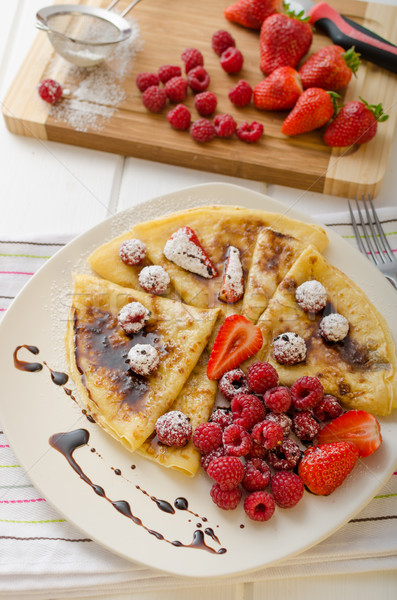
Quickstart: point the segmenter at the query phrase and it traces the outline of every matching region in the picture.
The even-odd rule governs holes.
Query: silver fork
[[[348,203],[353,228],[357,243],[360,251],[367,256],[391,283],[397,290],[397,260],[393,253],[387,240],[376,212],[370,194],[367,201],[363,194],[362,201],[365,213],[365,217],[356,197],[355,203],[359,219],[357,223],[349,200]],[[359,226],[360,226],[365,240],[361,237]],[[370,214],[369,205],[371,210]]]

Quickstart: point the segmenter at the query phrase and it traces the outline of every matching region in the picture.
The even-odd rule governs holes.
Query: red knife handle
[[[320,2],[309,11],[310,19],[310,23],[324,29],[335,44],[339,45],[346,49],[354,46],[356,51],[360,54],[362,58],[369,61],[394,73],[397,73],[397,47],[364,27],[345,17],[342,17],[338,12],[325,2]]]

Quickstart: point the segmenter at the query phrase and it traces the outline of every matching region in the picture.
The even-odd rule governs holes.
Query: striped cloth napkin
[[[158,572],[118,557],[98,545],[76,529],[57,513],[33,486],[19,465],[2,430],[0,416],[0,598],[27,600],[35,598],[42,600],[100,595],[106,593],[134,592],[205,585],[204,579],[186,579]],[[395,473],[377,496],[354,518],[333,535],[304,553],[253,573],[228,578],[228,583],[327,574],[338,574],[397,568],[397,473]],[[69,240],[65,237],[56,239],[48,238],[16,240],[0,239],[0,316],[3,316],[13,299],[28,280],[51,256]],[[347,213],[320,218],[354,246],[355,240]],[[380,216],[393,251],[397,253],[397,209],[381,209]]]

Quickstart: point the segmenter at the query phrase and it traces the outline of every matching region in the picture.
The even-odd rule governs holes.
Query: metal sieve
[[[72,64],[82,67],[88,67],[97,65],[109,57],[117,44],[127,39],[131,34],[131,29],[128,21],[124,18],[129,12],[141,0],[135,0],[120,14],[110,11],[120,0],[114,0],[106,9],[102,8],[68,4],[62,4],[41,8],[36,15],[36,27],[46,32],[50,41],[56,52]]]

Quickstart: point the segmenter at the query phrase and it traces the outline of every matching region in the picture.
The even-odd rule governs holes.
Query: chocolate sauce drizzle
[[[19,345],[15,350],[13,354],[14,366],[19,370],[27,372],[35,372],[43,370],[43,364],[36,362],[28,362],[19,360],[18,353],[21,348],[25,348],[26,349],[33,354],[36,355],[39,353],[39,348],[33,345]]]
[[[101,485],[94,483],[85,473],[73,456],[75,450],[88,444],[90,435],[86,429],[79,429],[69,432],[53,434],[49,439],[49,444],[64,456],[71,467],[88,486],[99,496],[105,499],[121,514],[159,540],[178,547],[201,549],[213,554],[221,555],[226,553],[227,549],[222,547],[217,550],[206,543],[205,536],[209,537],[220,546],[220,541],[211,527],[207,527],[203,532],[201,523],[196,524],[199,529],[194,531],[192,542],[185,544],[178,540],[166,539],[161,533],[151,529],[143,523],[141,519],[132,513],[130,504],[125,500],[115,501],[109,498]],[[70,389],[64,386],[69,380],[68,374],[51,369],[44,360],[43,363],[22,361],[18,357],[19,350],[23,348],[35,355],[39,354],[39,348],[32,345],[20,345],[15,350],[13,354],[15,368],[27,372],[34,372],[41,371],[44,364],[50,372],[52,382],[63,389],[66,395],[76,401]],[[174,502],[174,506],[166,500],[156,498],[137,485],[136,488],[152,500],[161,511],[170,514],[175,514],[175,509],[186,511],[206,522],[206,517],[201,517],[189,509],[187,499],[179,496]],[[83,413],[89,421],[96,422],[84,409]],[[120,469],[113,468],[116,475],[122,475]],[[91,448],[91,452],[95,452],[95,448]],[[135,464],[130,466],[135,469]]]
[[[204,550],[214,554],[223,554],[227,551],[224,547],[216,550],[207,544],[205,540],[205,534],[209,535],[213,540],[219,543],[218,539],[210,528],[204,531],[198,530],[194,531],[193,536],[193,541],[189,544],[185,544],[178,540],[173,541],[165,538],[162,534],[151,529],[143,523],[141,519],[132,513],[130,504],[125,500],[114,501],[107,496],[103,487],[92,482],[75,459],[73,454],[76,449],[88,444],[89,438],[89,432],[84,429],[78,429],[70,432],[60,433],[52,435],[49,440],[50,445],[64,456],[69,464],[82,480],[91,487],[96,494],[106,500],[121,514],[129,519],[135,524],[143,528],[150,534],[160,540],[177,547],[196,548]],[[171,514],[175,513],[173,507],[166,501],[157,499],[149,496],[157,505],[162,510],[168,512],[171,508]]]

